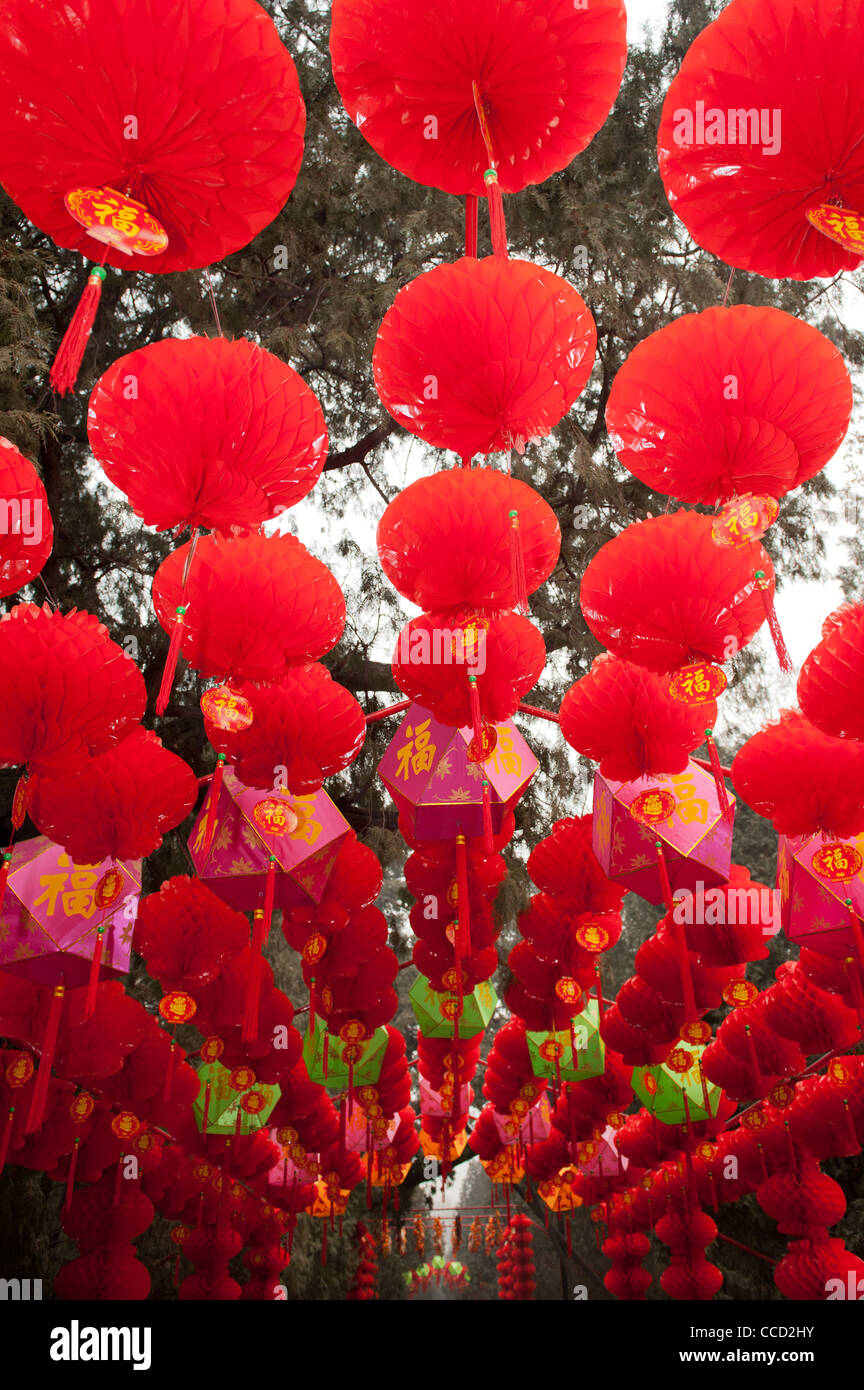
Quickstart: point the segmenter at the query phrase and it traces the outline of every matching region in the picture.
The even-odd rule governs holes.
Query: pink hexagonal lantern
[[[68,989],[87,984],[99,925],[105,928],[100,970],[104,978],[128,973],[141,876],[141,860],[116,862],[109,858],[97,864],[74,864],[61,847],[41,835],[16,845],[13,853],[0,925],[0,968],[43,984],[63,982]],[[111,868],[121,876],[111,907],[101,908],[96,903],[96,887]]]
[[[282,908],[320,901],[341,844],[351,829],[324,790],[305,796],[292,796],[289,792],[250,790],[230,770],[226,768],[216,805],[215,829],[209,851],[205,851],[206,802],[189,837],[189,846],[195,869],[202,881],[231,906],[248,911],[262,904],[270,854],[276,857],[275,906]],[[285,815],[264,814],[283,807]],[[271,833],[267,826],[279,826],[279,833]]]
[[[506,1115],[493,1110],[493,1120],[501,1142],[506,1146],[520,1141],[525,1145],[532,1145],[548,1138],[551,1132],[551,1112],[548,1098],[545,1091],[524,1115]]]
[[[445,1102],[440,1093],[434,1090],[425,1078],[421,1076],[419,1082],[421,1116],[428,1117],[444,1118],[453,1114],[453,1104]],[[466,1083],[460,1089],[456,1110],[455,1114],[467,1114],[471,1103],[471,1086]]]
[[[682,773],[620,783],[595,774],[593,813],[593,850],[607,876],[653,904],[662,904],[664,897],[655,843],[660,840],[672,891],[686,888],[695,893],[700,882],[706,889],[729,881],[735,800],[731,795],[729,816],[723,814],[712,775],[690,760]],[[654,789],[674,799],[674,806],[667,818],[648,825],[634,817],[630,809],[636,798]]]
[[[488,780],[493,831],[499,832],[505,812],[513,807],[525,790],[538,765],[525,740],[510,722],[495,726],[495,747],[484,763],[472,761],[468,755],[474,732],[470,727],[458,729],[440,723],[422,706],[412,704],[378,767],[379,775],[417,838],[446,839],[461,833],[470,837],[483,835],[482,780]]]
[[[782,926],[790,940],[832,957],[841,959],[856,955],[857,949],[847,900],[851,900],[853,910],[860,923],[864,916],[864,833],[841,843],[820,833],[812,836],[778,837],[777,887],[780,894]]]

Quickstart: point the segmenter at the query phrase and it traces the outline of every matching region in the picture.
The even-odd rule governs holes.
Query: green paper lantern
[[[326,1024],[316,1016],[312,1033],[305,1036],[303,1050],[303,1057],[311,1080],[332,1090],[340,1091],[352,1086],[374,1085],[379,1078],[388,1039],[386,1029],[382,1027],[375,1030],[371,1037],[359,1046],[359,1054],[351,1066],[345,1056],[345,1049],[351,1045],[338,1038],[327,1034]]]
[[[426,977],[420,975],[410,990],[409,996],[420,1031],[427,1038],[452,1038],[457,1020],[454,1016],[455,995],[435,992]],[[473,1037],[484,1032],[492,1016],[497,1003],[497,995],[491,982],[484,982],[477,985],[471,993],[462,997],[462,1010],[458,1018],[458,1037],[464,1039]]]
[[[581,1013],[573,1018],[572,1029],[548,1032],[527,1031],[526,1036],[534,1076],[563,1081],[580,1081],[601,1075],[605,1069],[605,1046],[599,1032],[600,1015],[598,1002],[592,998]],[[574,1035],[576,1042],[575,1057],[572,1044]]]
[[[281,1094],[279,1084],[255,1082],[240,1091],[230,1085],[230,1077],[236,1074],[216,1061],[199,1068],[199,1092],[193,1104],[193,1113],[198,1129],[204,1134],[205,1107],[207,1117],[206,1134],[232,1136],[236,1134],[247,1135],[266,1127],[270,1116]]]
[[[706,1079],[702,1073],[701,1060],[706,1047],[679,1041],[671,1049],[666,1061],[659,1065],[633,1068],[632,1083],[634,1092],[648,1110],[661,1124],[674,1125],[700,1121],[715,1117],[718,1111],[722,1089]],[[689,1066],[684,1065],[689,1057]]]

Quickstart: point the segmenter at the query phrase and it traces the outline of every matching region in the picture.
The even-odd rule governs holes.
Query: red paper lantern
[[[493,724],[505,721],[516,713],[519,703],[539,679],[545,664],[545,645],[539,631],[525,618],[514,612],[453,610],[441,613],[423,614],[407,623],[397,642],[392,669],[397,685],[408,696],[427,709],[441,722],[467,728],[473,718],[468,676],[475,675],[482,721]]]
[[[445,470],[410,484],[387,507],[378,525],[377,538],[379,558],[386,575],[402,595],[427,611],[462,607],[515,608],[518,592],[511,513],[517,513],[526,590],[530,594],[548,578],[558,558],[561,532],[553,510],[530,486],[490,468]]]
[[[864,745],[854,740],[837,739],[816,729],[797,711],[783,710],[778,721],[767,725],[742,746],[732,764],[732,779],[737,793],[756,811],[770,820],[781,835],[811,835],[820,830],[840,839],[864,831]]]
[[[826,619],[822,628],[822,638],[804,662],[798,679],[797,692],[801,709],[808,720],[825,734],[852,739],[864,739],[864,699],[861,692],[864,679],[864,603],[842,605]]]
[[[375,150],[390,164],[415,180],[458,194],[483,191],[483,173],[490,161],[475,105],[474,84],[498,167],[502,191],[516,191],[565,167],[587,145],[604,122],[618,93],[626,57],[626,18],[621,0],[593,0],[589,6],[575,6],[568,0],[537,0],[502,7],[497,0],[473,0],[470,6],[447,0],[437,6],[434,25],[420,0],[334,0],[330,46],[335,80],[349,115]]]
[[[11,0],[4,8],[0,50],[0,176],[4,187],[28,218],[57,243],[93,258],[96,244],[71,214],[64,199],[74,188],[108,186],[141,201],[168,233],[168,248],[160,255],[137,258],[105,242],[107,264],[159,273],[207,266],[248,244],[280,211],[294,184],[302,158],[305,112],[294,66],[271,19],[254,0],[193,0],[168,10],[150,0],[130,0],[119,8],[112,0],[71,0],[63,6],[34,6],[27,0]]]
[[[776,308],[741,305],[685,315],[640,342],[615,377],[606,410],[607,429],[621,463],[651,488],[686,502],[713,505],[743,493],[765,494],[776,500],[818,472],[837,450],[847,432],[852,406],[851,379],[842,358],[833,344],[812,326]]]
[[[226,537],[218,533],[199,538],[184,587],[183,575],[190,552],[190,542],[173,552],[160,566],[153,581],[153,601],[157,616],[165,631],[177,630],[177,607],[188,607],[181,626],[180,651],[201,675],[264,681],[279,680],[291,667],[317,660],[339,640],[345,623],[345,602],[334,576],[291,535]]]
[[[373,359],[376,384],[382,402],[397,422],[432,446],[453,449],[464,458],[516,448],[522,452],[527,441],[549,434],[582,392],[592,370],[596,348],[596,330],[592,316],[577,291],[557,275],[527,261],[509,259],[495,255],[479,260],[469,257],[439,266],[413,280],[401,290],[379,329]]]
[[[830,101],[826,94],[858,91],[864,52],[864,36],[855,7],[837,5],[831,0],[804,0],[791,10],[787,0],[735,0],[693,43],[665,99],[658,139],[659,166],[671,205],[698,244],[730,265],[770,277],[795,279],[828,278],[858,265],[864,252],[864,228],[844,248],[810,223],[809,214],[826,205],[864,213],[864,117],[858,100]]]
[[[44,486],[34,467],[9,440],[0,435],[0,596],[6,596],[16,592],[40,573],[51,552],[53,544],[53,526]]]
[[[316,663],[290,669],[278,682],[260,687],[243,681],[234,690],[248,703],[252,718],[246,729],[222,730],[205,718],[205,731],[216,752],[226,754],[240,780],[247,786],[271,788],[276,780],[296,794],[318,791],[324,779],[344,769],[356,758],[364,741],[366,728],[364,714],[353,695],[333,680],[325,667]]]
[[[185,763],[162,745],[155,733],[138,728],[110,749],[70,772],[40,775],[32,779],[27,812],[38,830],[63,847],[76,863],[100,863],[104,858],[126,859],[145,858],[161,845],[163,833],[179,824],[191,810],[198,793],[197,779]]]
[[[166,338],[119,358],[98,380],[89,401],[88,428],[91,449],[110,480],[126,494],[137,514],[157,529],[253,527],[293,505],[309,492],[321,473],[327,449],[327,431],[318,399],[292,368],[251,342],[194,337],[185,339]]]
[[[641,777],[683,771],[688,765],[688,755],[704,741],[706,728],[715,724],[716,702],[691,707],[671,697],[668,680],[628,661],[606,654],[595,659],[590,671],[569,689],[561,704],[560,717],[561,731],[568,743],[585,756],[599,762],[600,773],[615,780],[628,781]]]
[[[109,637],[107,630],[94,615],[73,610],[64,615],[46,605],[20,604],[0,619],[0,706],[4,713],[0,730],[0,764],[28,766],[32,772],[54,772],[80,767],[87,757],[108,751],[142,719],[147,701],[143,678],[132,660]]]
[[[773,597],[774,571],[764,547],[754,542],[738,549],[720,548],[711,540],[711,517],[683,510],[633,524],[599,550],[584,572],[580,593],[583,615],[594,636],[618,656],[661,673],[698,660],[724,662],[747,645],[766,618],[764,599]],[[768,592],[761,593],[756,572],[764,574]]]

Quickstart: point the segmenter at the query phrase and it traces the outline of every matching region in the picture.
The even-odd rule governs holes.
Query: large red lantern
[[[143,678],[132,660],[110,638],[106,629],[94,615],[73,610],[64,615],[50,608],[21,603],[0,619],[0,707],[4,713],[0,726],[0,764],[28,767],[32,772],[53,772],[80,766],[88,756],[106,752],[142,719],[147,701]]]
[[[193,337],[185,339],[166,338],[119,358],[99,379],[90,398],[88,427],[91,449],[110,480],[127,495],[137,515],[160,530],[194,527],[228,530],[233,526],[254,527],[302,499],[320,476],[327,448],[327,431],[318,399],[292,368],[251,342]]]
[[[0,435],[0,597],[13,594],[39,574],[51,552],[53,543],[53,526],[44,487],[34,467],[9,440]]]
[[[318,791],[324,778],[344,769],[355,759],[363,743],[366,729],[365,716],[353,695],[332,679],[327,668],[316,662],[289,670],[277,683],[259,686],[241,681],[235,688],[236,696],[248,703],[250,722],[246,727],[223,728],[205,715],[205,729],[212,746],[234,764],[235,775],[248,787],[268,788],[278,784],[299,794]]]
[[[822,638],[804,662],[798,679],[797,692],[801,710],[810,722],[826,734],[853,739],[864,739],[864,697],[861,690],[864,679],[864,606],[860,603],[842,605],[826,619],[822,628]]]
[[[334,0],[330,46],[335,80],[349,115],[375,150],[390,164],[417,181],[457,194],[481,192],[491,144],[503,192],[516,191],[565,167],[587,145],[605,121],[618,92],[626,58],[626,17],[621,0],[591,0],[590,5],[573,5],[570,0],[539,0],[502,6],[499,0],[441,0],[432,21],[422,0]],[[486,140],[477,111],[483,115]]]
[[[856,740],[835,738],[816,729],[799,711],[785,710],[777,722],[768,724],[741,747],[732,764],[732,779],[737,793],[758,813],[771,820],[778,833],[787,836],[810,836],[822,831],[835,837],[855,836],[864,829],[864,745]]]
[[[191,542],[172,552],[159,568],[153,582],[153,602],[160,624],[175,637],[185,658],[201,675],[265,681],[279,679],[293,666],[314,661],[328,651],[341,636],[345,619],[345,602],[334,576],[291,535],[227,537],[217,533],[198,539],[191,565]]]
[[[88,760],[84,765],[69,772],[36,776],[31,782],[28,806],[29,817],[41,832],[60,845],[79,863],[96,863],[105,858],[144,859],[161,845],[163,833],[179,824],[191,810],[198,793],[197,779],[182,759],[163,747],[156,734],[138,727],[108,751]]]
[[[385,407],[401,425],[433,446],[452,449],[464,458],[515,448],[522,452],[527,441],[548,434],[573,405],[590,377],[596,349],[596,327],[580,295],[564,279],[529,262],[492,256],[480,260],[470,257],[439,266],[415,279],[401,290],[379,329],[373,360],[377,388]]]
[[[294,66],[271,19],[254,0],[189,0],[166,11],[149,0],[131,0],[119,8],[112,0],[73,0],[59,8],[12,0],[4,8],[0,47],[0,182],[28,218],[57,243],[110,265],[161,273],[207,266],[248,244],[279,212],[294,185],[302,157],[305,111]],[[72,388],[106,272],[97,269],[52,373],[52,383],[59,392]]]
[[[462,727],[473,722],[470,676],[474,678],[482,723],[496,723],[513,717],[523,696],[538,682],[546,660],[545,644],[538,629],[527,619],[514,612],[452,610],[448,612],[418,615],[405,626],[397,641],[392,667],[395,681],[408,697],[432,712],[438,721]]]
[[[607,430],[621,462],[651,488],[685,502],[714,504],[748,492],[777,500],[822,469],[846,435],[852,408],[851,379],[842,358],[833,344],[812,326],[775,308],[743,306],[714,308],[681,317],[637,344],[614,380],[606,411]]]
[[[766,618],[766,603],[773,597],[774,575],[770,559],[761,545],[752,542],[740,548],[718,547],[711,538],[712,518],[684,510],[633,524],[599,550],[584,572],[580,593],[583,615],[594,636],[618,656],[663,673],[694,662],[724,662],[747,645]],[[767,589],[760,589],[760,574]]]
[[[420,479],[404,489],[388,506],[379,523],[377,535],[378,554],[386,575],[402,595],[427,611],[468,606],[513,608],[519,599],[518,565],[513,550],[521,551],[525,591],[530,594],[547,579],[558,558],[561,534],[555,513],[531,487],[492,468],[446,470]]]
[[[864,38],[857,7],[828,0],[734,0],[691,46],[665,100],[658,138],[659,167],[670,203],[697,243],[730,265],[770,277],[804,280],[855,268],[864,254],[864,109],[859,98]]]
[[[684,772],[688,762],[688,754],[701,745],[716,716],[716,703],[712,700],[697,706],[686,704],[670,695],[669,680],[633,663],[605,654],[595,659],[590,671],[572,686],[565,695],[559,712],[562,735],[578,752],[598,762],[603,776],[622,782],[663,773]]]

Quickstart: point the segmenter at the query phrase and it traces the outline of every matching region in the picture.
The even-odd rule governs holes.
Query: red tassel
[[[470,709],[472,722],[473,740],[475,747],[475,752],[482,757],[484,749],[483,742],[483,725],[479,691],[477,685],[477,677],[473,675],[468,675]]]
[[[711,768],[715,783],[718,799],[722,814],[726,819],[730,815],[732,807],[728,795],[721,764],[712,729],[708,728],[705,732]]]
[[[859,1025],[859,1031],[864,1037],[864,989],[862,989],[862,974],[853,956],[848,956],[845,961],[846,974],[848,974],[854,1007],[858,1017]]]
[[[163,1090],[163,1099],[167,1101],[170,1097],[172,1087],[177,1047],[176,1042],[172,1041],[170,1047],[168,1063],[166,1069],[165,1080]]]
[[[210,852],[215,834],[216,824],[216,812],[223,780],[226,754],[219,754],[209,788],[207,798],[201,847],[202,862]]]
[[[509,513],[511,521],[511,541],[512,565],[515,595],[514,609],[524,616],[529,613],[527,586],[518,511],[514,510]]]
[[[13,854],[9,851],[4,851],[2,855],[2,863],[0,863],[0,911],[2,911],[10,866]]]
[[[95,319],[101,296],[102,288],[107,272],[102,266],[94,266],[90,271],[85,289],[60,345],[49,374],[50,386],[61,397],[74,389],[82,361]]]
[[[491,809],[491,791],[488,779],[482,779],[482,804],[484,851],[487,855],[492,855],[494,851],[494,842]]]
[[[63,1207],[64,1211],[69,1209],[72,1199],[80,1145],[80,1137],[76,1136],[73,1142],[73,1149],[70,1158],[70,1164],[67,1179],[65,1197]]]
[[[674,904],[662,840],[657,840],[655,844],[662,899],[667,911],[672,911]]]
[[[477,257],[478,224],[478,196],[469,192],[466,196],[465,248],[465,255],[469,257]]]
[[[851,898],[844,901],[849,913],[852,937],[856,953],[857,953],[859,970],[864,971],[864,940],[859,919],[856,913]]]
[[[462,834],[456,834],[457,889],[458,895],[458,925],[457,938],[460,943],[459,955],[465,956],[471,954],[469,891],[466,844],[466,837]]]
[[[792,663],[781,631],[769,585],[764,571],[759,570],[754,573],[761,594],[763,605],[781,670],[787,673],[791,673],[793,669]]]
[[[202,1138],[202,1147],[206,1148],[206,1139],[209,1121],[209,1113],[211,1094],[211,1083],[208,1081],[205,1086],[204,1102],[203,1107]]]
[[[176,670],[184,628],[184,621],[187,608],[181,605],[176,608],[176,618],[173,626],[168,653],[156,702],[155,711],[157,717],[163,715],[170,697]]]
[[[745,1024],[745,1036],[746,1036],[750,1062],[754,1075],[754,1094],[761,1096],[765,1090],[765,1085],[755,1047],[753,1041],[749,1024]]]
[[[30,1133],[39,1128],[43,1120],[45,1107],[50,1080],[65,992],[64,986],[58,984],[53,991],[42,1042],[40,1062],[33,1093],[25,1133]]]
[[[594,966],[595,980],[595,990],[598,1006],[598,1016],[602,1020],[604,1013],[604,1004],[602,984],[600,962],[599,958],[595,956]]]
[[[503,199],[498,179],[497,169],[489,168],[484,173],[489,210],[490,232],[493,252],[497,257],[508,258],[508,253],[505,218],[503,206]]]
[[[673,929],[678,955],[686,1022],[695,1021],[699,1016],[696,1005],[691,962],[687,946],[684,924],[673,920]]]
[[[307,1032],[307,1038],[311,1038],[314,1031],[316,1004],[316,983],[314,975],[311,979],[309,987],[309,1002]]]
[[[96,930],[96,941],[94,947],[85,999],[84,1016],[84,1021],[88,1020],[94,1011],[99,980],[99,974],[104,945],[105,926],[99,926]]]
[[[6,1121],[3,1128],[2,1138],[0,1136],[0,1176],[2,1176],[8,1152],[14,1120],[15,1111],[15,1107],[11,1106],[8,1111]]]
[[[261,971],[262,958],[261,954],[264,938],[264,911],[256,909],[253,914],[252,951],[252,962],[248,983],[241,1037],[243,1043],[251,1043],[257,1038],[259,1018]],[[270,871],[268,867],[268,879]]]
[[[268,939],[272,922],[272,918],[275,899],[275,884],[278,860],[271,854],[269,858],[267,875],[265,885],[263,912],[263,933],[262,944]]]

